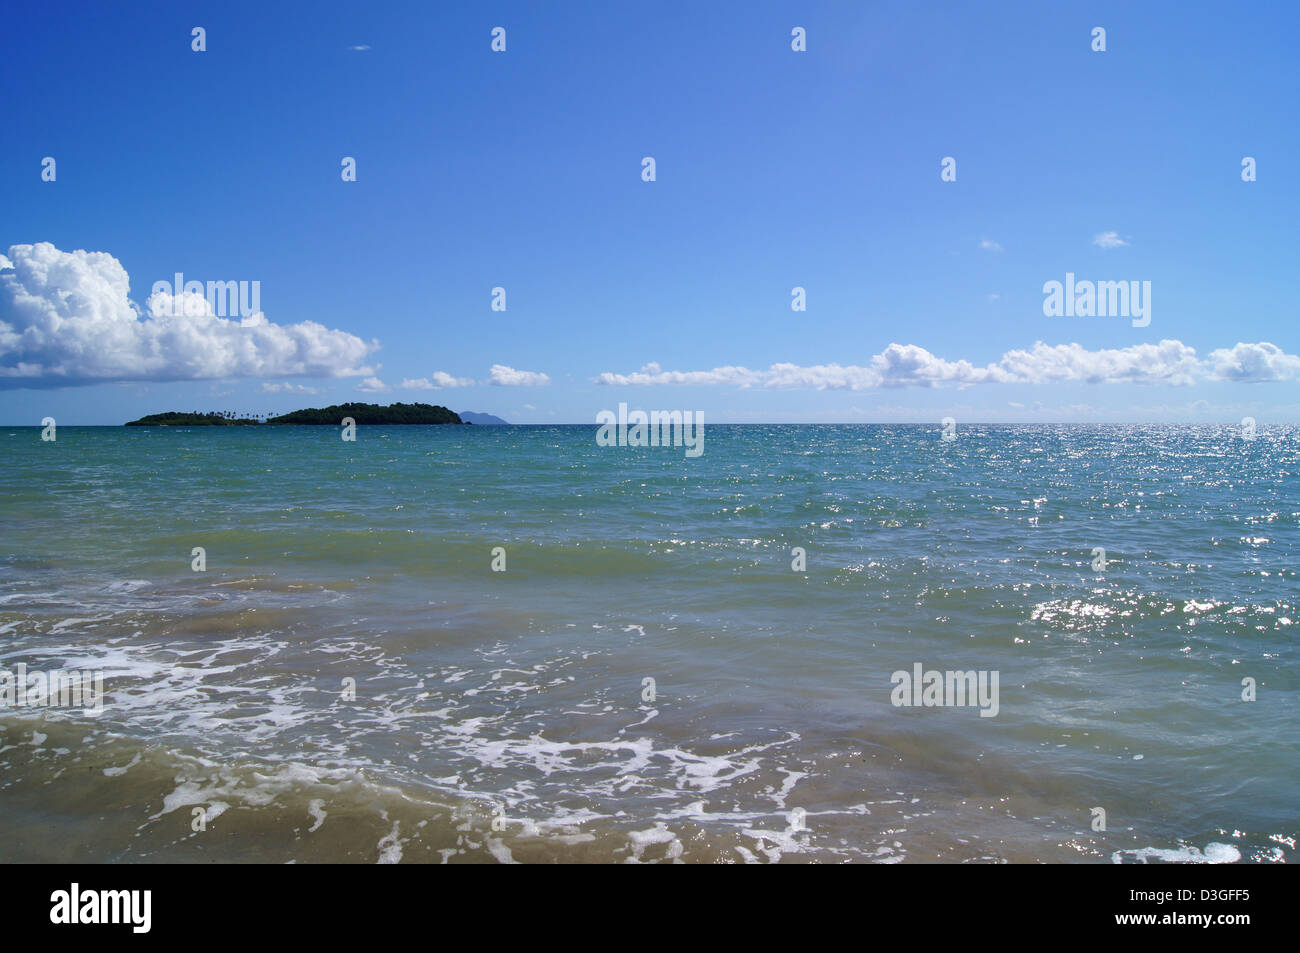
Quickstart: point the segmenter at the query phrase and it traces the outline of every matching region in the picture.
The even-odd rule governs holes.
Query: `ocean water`
[[[0,669],[102,671],[105,708],[0,706],[0,861],[517,862],[1282,862],[1292,859],[1300,826],[1297,657],[1300,428],[1264,428],[1253,442],[1231,427],[965,425],[949,443],[935,426],[707,426],[704,456],[688,460],[680,448],[599,448],[593,427],[366,427],[348,444],[335,428],[73,428],[44,443],[37,428],[0,427]],[[895,706],[892,674],[923,668],[998,673],[997,716],[971,706]],[[206,550],[206,571],[192,569],[193,547]],[[792,570],[793,548],[806,551],[806,571]],[[505,571],[493,571],[494,547],[505,549]]]

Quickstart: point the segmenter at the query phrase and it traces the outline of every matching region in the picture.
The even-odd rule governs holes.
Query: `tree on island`
[[[399,402],[386,407],[374,404],[350,403],[320,408],[308,408],[277,416],[268,416],[263,420],[260,415],[245,412],[221,411],[199,412],[167,412],[148,415],[137,420],[128,422],[125,426],[260,426],[264,424],[289,425],[324,425],[339,426],[345,417],[351,417],[358,425],[426,425],[465,424],[459,415],[442,406],[419,403],[408,404]]]
[[[298,424],[338,426],[345,417],[351,417],[358,425],[393,424],[429,425],[434,424],[463,424],[459,415],[442,406],[419,403],[408,404],[399,402],[385,407],[380,405],[360,403],[349,403],[321,408],[312,408],[296,411],[267,419],[266,424]]]

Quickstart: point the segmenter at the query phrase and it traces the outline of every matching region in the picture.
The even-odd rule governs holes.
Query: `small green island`
[[[357,425],[469,425],[458,414],[443,406],[418,403],[409,404],[399,402],[388,406],[362,403],[350,403],[320,408],[309,408],[263,419],[257,416],[224,411],[198,412],[167,412],[148,415],[126,423],[125,426],[251,426],[278,425],[326,425],[339,426],[344,418],[351,418]]]

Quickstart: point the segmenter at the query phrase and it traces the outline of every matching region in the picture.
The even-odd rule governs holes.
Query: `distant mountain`
[[[508,422],[501,418],[491,414],[463,411],[459,413],[460,418],[467,423],[478,425],[508,425]]]

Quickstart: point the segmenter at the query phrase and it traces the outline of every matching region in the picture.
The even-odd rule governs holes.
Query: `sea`
[[[52,441],[37,427],[0,427],[0,862],[513,863],[1281,863],[1295,858],[1299,799],[1300,427],[1264,426],[1249,440],[1237,426],[963,424],[954,432],[935,425],[707,425],[702,456],[674,447],[599,446],[595,426],[361,426],[349,442],[336,427],[59,427]],[[93,672],[103,695],[43,697],[41,684]]]

